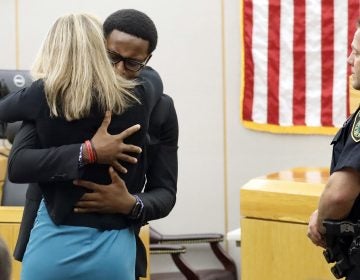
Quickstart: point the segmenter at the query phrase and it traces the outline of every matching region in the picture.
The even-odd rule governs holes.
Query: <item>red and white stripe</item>
[[[349,69],[347,65],[347,57],[350,50],[349,46],[352,40],[356,25],[356,20],[359,15],[360,0],[243,0],[244,72],[244,86],[242,110],[242,120],[262,124],[268,124],[287,127],[303,126],[307,127],[340,127],[348,115],[348,83]]]

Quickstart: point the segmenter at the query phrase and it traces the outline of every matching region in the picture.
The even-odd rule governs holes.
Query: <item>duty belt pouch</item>
[[[355,268],[353,267],[360,265],[360,246],[359,227],[359,223],[354,223],[350,221],[336,221],[326,220],[322,223],[326,229],[326,240],[327,248],[323,253],[325,258],[328,263],[335,263],[331,270],[334,276],[338,279],[345,277]]]

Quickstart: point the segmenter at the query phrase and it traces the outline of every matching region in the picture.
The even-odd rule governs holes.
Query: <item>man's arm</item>
[[[9,158],[8,169],[9,179],[14,182],[18,183],[41,182],[70,180],[79,178],[80,174],[79,164],[80,146],[83,144],[74,144],[44,149],[39,149],[39,145],[37,137],[35,125],[30,122],[25,122],[15,138]],[[141,128],[136,125],[129,128],[117,135],[111,135],[107,133],[107,128],[111,121],[111,115],[107,113],[102,124],[92,139],[97,155],[97,162],[111,165],[120,172],[127,172],[124,168],[118,161],[126,161],[135,164],[137,159],[126,154],[131,153],[137,153],[142,152],[140,148],[136,146],[123,143],[124,139],[131,135]]]
[[[163,96],[159,103],[155,108],[151,120],[150,129],[149,133],[154,135],[160,141],[157,143],[150,143],[149,147],[148,162],[148,170],[146,174],[147,180],[143,193],[138,194],[144,205],[141,221],[143,224],[151,220],[158,219],[167,216],[175,205],[177,189],[178,163],[177,151],[178,149],[178,135],[179,135],[177,114],[172,99],[167,96]],[[162,120],[160,129],[152,126],[157,124],[161,120]],[[158,130],[160,135],[156,135]]]
[[[320,198],[318,209],[313,214],[310,219],[308,231],[308,236],[312,241],[316,245],[324,247],[325,243],[323,237],[325,233],[325,229],[321,223],[326,219],[340,220],[346,218],[349,214],[353,206],[356,199],[360,193],[360,173],[352,168],[346,168],[339,171],[334,172],[330,177],[328,182]]]
[[[136,223],[143,224],[150,220],[158,219],[168,215],[175,204],[176,198],[178,162],[177,163],[178,124],[177,117],[173,102],[171,98],[164,95],[155,109],[151,117],[149,133],[152,134],[148,153],[149,168],[146,174],[147,178],[147,182],[143,193],[137,193],[144,205],[143,211]],[[95,212],[102,213],[120,213],[127,214],[129,209],[124,209],[122,205],[129,204],[129,195],[125,186],[114,181],[105,188],[98,184],[85,181],[78,181],[74,184],[85,187],[93,191],[90,193],[85,193],[76,206],[75,211],[81,213]]]
[[[40,104],[43,104],[45,97],[41,95],[43,88],[43,84],[41,80],[37,80],[28,88],[24,88],[17,92],[9,94],[0,100],[0,120],[4,122],[10,122],[26,120],[33,120],[38,114],[41,107]]]
[[[148,104],[149,109],[150,108],[154,108],[154,107],[162,96],[163,90],[163,84],[160,76],[159,73],[152,68],[148,66],[145,66],[141,71],[138,77],[141,83],[140,84],[140,88],[145,91],[144,92],[145,97],[144,101],[149,103]]]
[[[319,204],[318,217],[317,223],[319,227],[320,225],[321,232],[325,232],[325,228],[321,225],[324,219],[331,219],[338,220],[346,218],[350,212],[356,199],[360,192],[360,173],[354,169],[348,168],[340,171],[335,172],[331,175],[327,184],[320,198]]]

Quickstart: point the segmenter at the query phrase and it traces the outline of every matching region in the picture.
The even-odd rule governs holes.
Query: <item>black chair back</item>
[[[7,174],[4,181],[1,203],[2,206],[24,206],[26,198],[26,193],[29,184],[14,183],[9,180]],[[8,123],[5,132],[6,137],[10,143],[13,143],[16,134],[19,130],[23,122],[19,121],[20,122]]]
[[[3,206],[24,206],[25,204],[26,196],[26,192],[29,184],[26,183],[22,184],[17,183],[13,183],[9,180],[7,176],[6,176],[3,187],[3,191],[2,195],[1,204]]]

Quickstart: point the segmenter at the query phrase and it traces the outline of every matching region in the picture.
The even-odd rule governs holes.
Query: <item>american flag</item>
[[[349,114],[349,90],[348,78],[350,74],[350,69],[347,64],[347,57],[351,50],[350,46],[356,27],[356,22],[359,16],[360,0],[242,0],[243,75],[242,86],[242,119],[244,126],[253,129],[278,133],[299,133],[332,134],[341,126]]]

